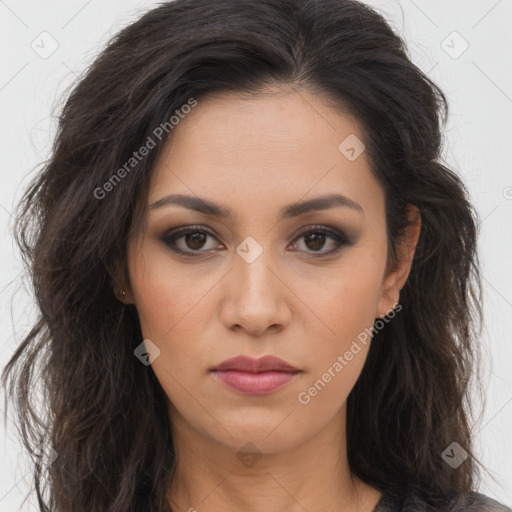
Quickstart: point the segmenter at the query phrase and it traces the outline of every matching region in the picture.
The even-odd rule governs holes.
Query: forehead
[[[181,119],[168,138],[156,165],[150,188],[149,204],[170,193],[180,193],[214,198],[219,202],[230,202],[245,207],[259,200],[268,209],[275,203],[277,210],[285,203],[291,203],[307,195],[342,194],[359,203],[370,203],[380,200],[381,189],[374,177],[365,154],[363,136],[355,119],[351,116],[333,108],[316,95],[304,89],[269,89],[258,95],[234,93],[218,93],[199,99],[197,105]],[[347,139],[362,154],[351,160],[344,151]]]

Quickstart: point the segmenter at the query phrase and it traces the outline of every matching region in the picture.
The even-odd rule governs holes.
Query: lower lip
[[[217,379],[231,388],[245,394],[258,395],[262,395],[270,393],[280,388],[293,379],[299,372],[290,373],[281,371],[269,371],[257,373],[247,372],[241,371],[229,370],[227,371],[214,371],[213,373]]]

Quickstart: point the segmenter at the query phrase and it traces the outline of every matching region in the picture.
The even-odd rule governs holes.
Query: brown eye
[[[188,234],[183,237],[188,248],[192,249],[197,250],[202,248],[206,240],[208,235],[203,232],[193,232]]]
[[[331,255],[340,250],[343,246],[352,244],[353,243],[349,237],[342,232],[324,227],[314,227],[302,232],[295,240],[296,240],[294,247],[306,253],[318,253],[318,257]],[[330,240],[332,249],[327,251],[321,251]],[[304,250],[297,241],[303,241]]]
[[[343,232],[322,226],[317,228],[311,227],[307,230],[303,231],[299,236],[295,238],[294,248],[298,249],[302,252],[319,257],[332,255],[341,249],[343,246],[353,244],[352,240]],[[161,237],[161,240],[173,251],[186,257],[199,257],[214,251],[215,246],[208,247],[208,243],[209,237],[217,241],[217,237],[210,231],[199,226],[189,226],[177,229]],[[329,241],[332,247],[330,250],[322,251],[325,246],[329,246]],[[221,243],[216,247],[225,248]],[[299,240],[304,244],[298,244]]]
[[[208,239],[211,238],[216,239],[215,235],[209,231],[202,228],[192,226],[175,230],[170,233],[166,234],[161,238],[164,243],[177,253],[192,257],[199,256],[203,253],[211,252],[212,247],[207,247]]]
[[[326,236],[324,233],[312,232],[304,237],[307,247],[312,250],[320,250],[324,245],[326,240]]]

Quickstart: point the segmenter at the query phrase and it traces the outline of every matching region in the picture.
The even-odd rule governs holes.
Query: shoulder
[[[462,493],[451,499],[447,505],[446,512],[512,512],[512,509],[485,495],[474,492],[470,492],[468,493]]]
[[[403,512],[493,512],[512,512],[510,508],[483,494],[475,492],[463,492],[456,495],[449,499],[441,499],[434,501],[428,501],[423,499],[417,494],[413,494],[406,498],[404,503]]]
[[[394,495],[385,493],[379,505],[374,512],[512,512],[512,509],[483,494],[475,492],[467,492],[459,493],[449,499],[444,499],[440,498],[436,499],[428,499],[418,492],[411,492],[406,494]]]

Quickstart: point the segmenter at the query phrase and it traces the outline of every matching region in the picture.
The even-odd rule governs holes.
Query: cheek
[[[328,317],[333,326],[333,329],[337,334],[339,348],[343,348],[350,340],[356,339],[360,332],[366,328],[372,326],[374,322],[379,299],[380,284],[376,276],[369,270],[362,272],[353,272],[335,289],[329,302]]]
[[[319,335],[315,337],[314,357],[310,361],[310,377],[307,385],[319,382],[308,394],[316,404],[315,408],[330,403],[336,408],[342,404],[357,380],[364,364],[369,349],[380,293],[380,278],[382,265],[376,259],[360,257],[346,260],[346,265],[321,283],[320,292],[310,303],[313,310],[320,312],[323,328],[318,330]],[[317,393],[323,398],[313,399]]]
[[[201,343],[204,343],[204,332],[201,336],[202,325],[197,319],[201,314],[202,303],[201,298],[206,292],[203,286],[173,273],[172,278],[164,272],[153,271],[151,266],[147,264],[144,278],[140,280],[133,279],[134,287],[133,291],[144,339],[149,339],[158,346],[160,353],[151,365],[152,369],[170,401],[179,410],[190,410],[191,390],[204,381],[204,365],[201,360],[202,348]],[[194,407],[190,413],[194,416]]]
[[[201,299],[214,283],[211,276],[200,276],[192,267],[188,268],[184,266],[177,268],[175,264],[170,263],[169,255],[161,248],[149,243],[138,253],[133,253],[130,266],[130,273],[133,293],[144,337],[161,341],[172,339],[176,333],[183,330],[185,325],[191,326],[191,318],[199,314],[202,306]]]
[[[318,312],[318,316],[322,321],[320,325],[323,339],[327,342],[329,337],[332,343],[326,343],[326,346],[333,346],[341,350],[367,328],[372,326],[375,320],[381,292],[381,275],[384,269],[384,261],[370,253],[367,257],[362,249],[352,253],[342,260],[342,264],[328,271],[323,271],[322,275],[310,276],[303,274],[303,282],[311,281],[315,283],[315,292],[308,295],[307,303],[314,312]]]
[[[130,271],[132,290],[138,313],[143,339],[149,339],[157,346],[160,352],[158,356],[152,363],[152,368],[170,400],[178,399],[181,387],[189,388],[190,380],[199,379],[204,368],[198,363],[198,356],[201,352],[201,326],[197,319],[201,316],[204,303],[201,299],[211,286],[201,280],[191,280],[185,272],[179,272],[155,251],[146,250],[135,255],[131,258]]]

